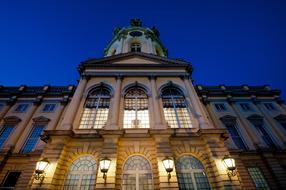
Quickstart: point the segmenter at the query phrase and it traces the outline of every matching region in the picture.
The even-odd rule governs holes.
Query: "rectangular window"
[[[246,146],[243,141],[241,137],[242,136],[240,136],[235,124],[226,124],[226,127],[232,139],[236,146],[240,149],[245,150],[247,149]]]
[[[251,111],[251,108],[249,104],[247,103],[240,103],[240,106],[243,111]]]
[[[215,104],[215,107],[217,111],[226,111],[226,108],[224,104],[222,103],[217,103],[219,104]]]
[[[7,139],[8,139],[14,127],[13,125],[4,125],[2,130],[0,134],[0,148],[2,148],[2,147]]]
[[[260,134],[262,137],[262,138],[266,144],[270,147],[276,148],[274,147],[276,147],[273,141],[268,133],[265,129],[263,125],[261,124],[255,124],[255,126],[257,130]]]
[[[264,103],[264,106],[269,110],[275,110],[275,108],[273,104],[271,103]]]
[[[53,112],[55,110],[56,106],[56,104],[45,104],[42,110],[44,112]]]
[[[37,143],[44,128],[44,125],[34,125],[32,130],[21,151],[21,153],[25,153],[24,154],[32,151]]]
[[[262,173],[259,168],[255,167],[252,167],[248,168],[248,171],[257,189],[262,190],[268,190],[270,189],[263,175],[262,174]]]
[[[21,172],[8,172],[8,173],[5,178],[4,181],[3,183],[2,181],[2,187],[1,185],[0,189],[14,189],[14,188],[16,185],[17,181],[20,176]]]
[[[18,104],[15,110],[15,112],[26,112],[29,105],[30,104],[25,104],[27,103],[23,104]]]

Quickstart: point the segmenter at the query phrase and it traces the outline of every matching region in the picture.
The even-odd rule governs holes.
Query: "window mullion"
[[[101,98],[99,95],[97,102],[95,110],[95,113],[93,117],[92,126],[93,124],[92,128],[95,128],[95,124],[98,110],[99,105]]]
[[[178,127],[181,128],[181,126],[179,118],[176,107],[175,102],[173,96],[171,96],[171,98],[172,102],[176,117],[177,121]]]

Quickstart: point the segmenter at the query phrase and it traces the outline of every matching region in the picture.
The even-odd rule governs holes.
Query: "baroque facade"
[[[155,27],[151,28],[142,27],[141,20],[133,19],[127,28],[115,28],[112,41],[108,45],[103,58],[84,61],[79,66],[80,79],[77,86],[28,86],[10,87],[0,86],[0,162],[0,173],[1,189],[124,189],[128,190],[151,189],[286,189],[286,106],[279,96],[281,92],[268,86],[250,86],[246,85],[236,86],[194,86],[192,82],[192,64],[183,60],[168,58],[168,52],[159,39],[159,32]],[[234,158],[236,168],[227,168],[223,161],[224,158]],[[39,161],[47,161],[48,165],[43,171],[38,168]],[[170,168],[162,161],[174,162],[174,166]],[[103,168],[104,163],[110,167]]]

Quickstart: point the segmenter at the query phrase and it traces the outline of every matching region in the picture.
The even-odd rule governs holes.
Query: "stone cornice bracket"
[[[117,79],[121,80],[125,77],[121,74],[119,74],[115,76],[116,80],[119,80]]]
[[[44,96],[38,96],[34,99],[33,104],[36,105],[40,105],[42,101],[43,97]]]
[[[5,103],[8,105],[13,105],[17,100],[17,96],[13,96]]]
[[[69,101],[69,96],[64,96],[61,101],[60,100],[61,105],[67,105]]]
[[[186,74],[182,76],[179,77],[183,80],[190,80],[191,79],[191,75],[190,74]]]
[[[251,98],[252,102],[256,105],[260,103],[261,101],[257,99],[258,98],[254,95],[252,95]]]
[[[156,80],[157,79],[157,75],[153,74],[148,76],[149,80],[153,79]]]
[[[201,98],[204,105],[206,105],[210,103],[210,102],[207,95],[202,95]]]
[[[231,95],[227,95],[227,100],[229,104],[232,104],[236,102],[232,96]]]
[[[86,79],[88,81],[91,77],[90,76],[86,74],[82,74],[81,77],[81,79]]]

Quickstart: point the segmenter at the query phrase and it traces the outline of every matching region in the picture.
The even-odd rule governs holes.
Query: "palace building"
[[[215,86],[194,85],[192,81],[192,63],[179,59],[168,58],[168,51],[161,42],[159,32],[155,27],[151,28],[143,27],[140,19],[132,19],[129,26],[122,28],[115,28],[112,39],[104,50],[105,56],[81,62],[78,67],[80,78],[77,86],[20,86],[16,87],[0,86],[0,189],[50,189],[78,190],[85,189],[116,189],[131,190],[176,189],[188,190],[225,189],[286,189],[286,106],[280,97],[280,91],[267,86],[227,86],[223,85]]]

